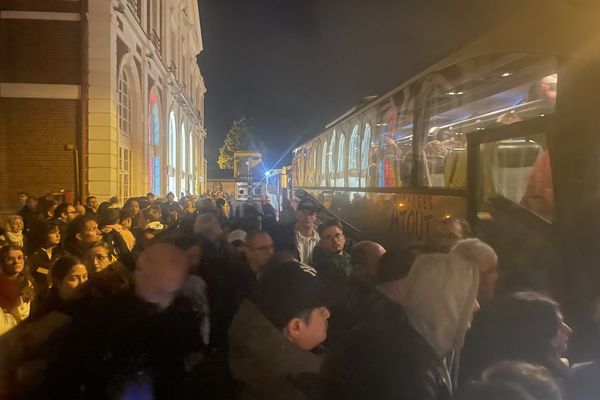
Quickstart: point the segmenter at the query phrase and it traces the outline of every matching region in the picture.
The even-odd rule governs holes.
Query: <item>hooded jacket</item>
[[[254,303],[246,298],[242,303],[231,325],[229,333],[229,361],[230,369],[235,379],[243,383],[243,392],[242,399],[249,400],[301,400],[330,398],[326,393],[327,387],[320,375],[324,362],[324,356],[301,349],[288,340],[258,308]]]
[[[404,307],[384,297],[372,308],[369,319],[352,330],[343,357],[343,369],[348,389],[347,397],[356,400],[400,399],[423,400],[451,400],[454,386],[448,363],[457,364],[457,356],[450,360],[451,356],[459,354],[470,319],[478,287],[478,271],[476,267],[455,256],[441,254],[421,255],[415,262],[408,276],[409,290]]]

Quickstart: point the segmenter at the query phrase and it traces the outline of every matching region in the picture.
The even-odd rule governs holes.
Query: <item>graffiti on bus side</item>
[[[434,218],[432,201],[431,196],[417,195],[398,195],[396,203],[392,209],[390,222],[389,231],[405,235],[410,239],[414,241],[429,241],[432,227],[431,223]]]

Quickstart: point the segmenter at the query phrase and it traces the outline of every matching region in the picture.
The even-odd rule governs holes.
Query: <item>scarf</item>
[[[10,243],[11,244],[18,245],[22,247],[24,246],[24,242],[23,241],[24,237],[22,233],[22,231],[18,232],[14,232],[6,231],[5,234],[6,241]]]

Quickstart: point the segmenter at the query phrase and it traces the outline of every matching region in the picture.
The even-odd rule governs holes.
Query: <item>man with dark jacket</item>
[[[160,243],[145,250],[139,257],[134,274],[134,292],[122,297],[111,299],[90,309],[85,315],[74,321],[71,329],[56,365],[51,366],[42,398],[79,399],[153,398],[158,399],[180,399],[184,397],[184,379],[186,375],[186,360],[193,354],[202,350],[202,342],[193,311],[185,299],[177,296],[188,274],[189,262],[186,253],[172,244]]]
[[[327,321],[330,315],[326,305],[325,290],[316,270],[310,266],[292,261],[275,267],[265,272],[260,281],[255,294],[242,303],[232,323],[229,336],[230,346],[229,363],[233,376],[243,384],[243,399],[299,400],[318,399],[336,399],[334,380],[326,376],[324,368],[325,356],[312,351],[327,339]]]
[[[453,396],[455,383],[448,367],[459,356],[470,321],[477,304],[478,272],[476,267],[456,256],[441,254],[429,254],[418,257],[405,279],[409,289],[405,296],[396,297],[391,290],[382,290],[384,295],[371,313],[371,317],[353,330],[343,357],[343,369],[346,379],[347,398],[361,400],[395,399],[448,400]],[[400,297],[403,304],[399,304]]]
[[[320,238],[319,245],[315,249],[313,255],[313,264],[318,271],[322,274],[329,277],[336,276],[344,280],[350,276],[352,271],[352,263],[350,254],[346,253],[344,249],[346,241],[341,223],[336,220],[331,219],[322,223],[318,228],[318,233]]]

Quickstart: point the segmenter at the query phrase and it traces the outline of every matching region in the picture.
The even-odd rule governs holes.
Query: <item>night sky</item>
[[[248,118],[256,136],[267,144],[266,165],[271,166],[282,157],[289,163],[291,148],[322,132],[325,126],[356,104],[363,96],[383,94],[470,41],[487,26],[501,20],[507,13],[517,9],[523,0],[484,1],[478,0],[199,0],[204,50],[198,59],[206,84],[206,124],[208,135],[206,150],[210,177],[216,166],[218,150],[232,121],[242,117]]]

